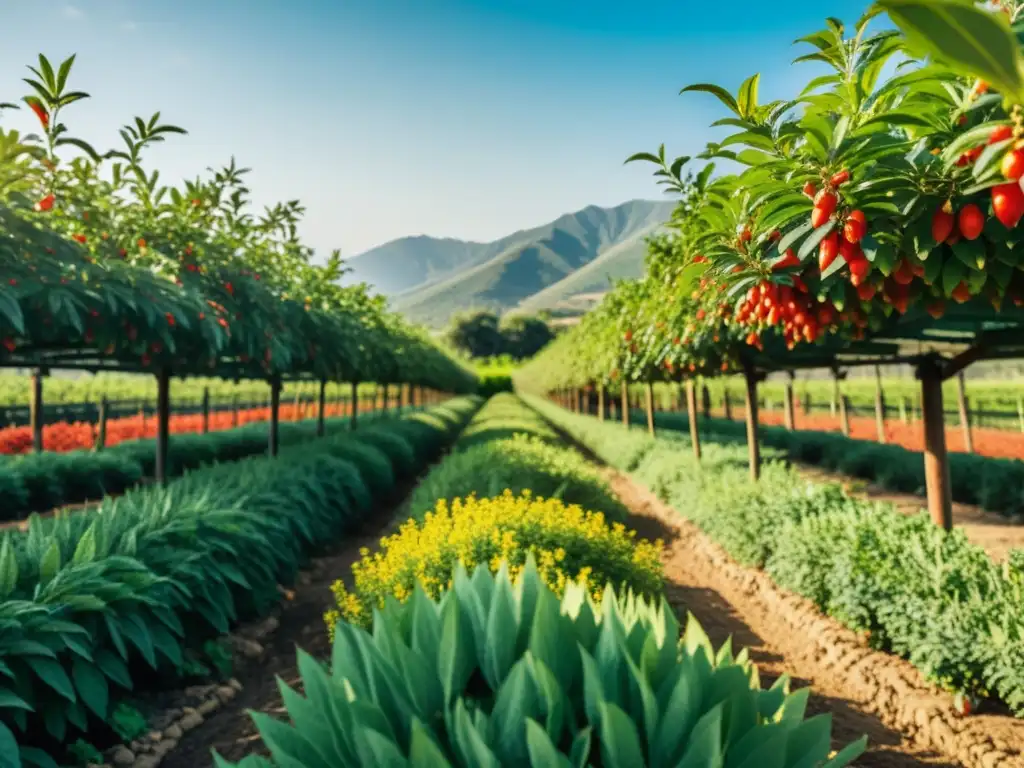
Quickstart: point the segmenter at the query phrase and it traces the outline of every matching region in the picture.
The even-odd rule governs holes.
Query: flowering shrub
[[[643,595],[656,595],[662,588],[661,542],[634,542],[635,534],[619,523],[608,526],[604,516],[554,499],[534,498],[528,491],[516,497],[510,491],[496,498],[439,501],[434,511],[427,514],[421,523],[409,519],[396,534],[382,539],[380,552],[372,554],[364,547],[361,560],[353,565],[354,589],[350,593],[339,579],[332,587],[338,607],[324,615],[331,635],[339,619],[369,625],[374,606],[383,606],[386,598],[408,599],[418,581],[429,596],[436,598],[451,585],[452,574],[459,561],[471,570],[482,563],[496,572],[502,559],[507,561],[514,577],[533,553],[543,580],[561,594],[569,580],[585,585],[598,600],[606,584],[624,585]]]

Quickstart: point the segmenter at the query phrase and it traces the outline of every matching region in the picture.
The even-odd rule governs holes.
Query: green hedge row
[[[871,645],[907,658],[932,680],[951,689],[1002,700],[1019,716],[1024,716],[1024,551],[1013,552],[1007,564],[996,564],[959,531],[946,534],[924,515],[904,516],[889,506],[851,498],[838,485],[810,483],[780,461],[766,461],[759,483],[749,479],[745,446],[703,439],[701,462],[694,459],[688,438],[671,432],[654,439],[636,430],[624,435],[621,426],[566,412],[545,401],[529,397],[528,402],[616,468],[630,473],[697,525],[741,564],[763,568],[778,585],[812,599],[820,609],[855,630],[869,632]]]
[[[589,511],[602,512],[611,520],[624,520],[627,512],[592,465],[575,451],[565,446],[556,432],[532,409],[527,406],[515,395],[506,393],[492,397],[475,416],[456,443],[452,453],[419,484],[410,501],[410,510],[418,518],[433,509],[437,502],[475,494],[478,498],[496,497],[509,490],[516,496],[526,489],[538,497],[559,499],[568,504],[576,504]]]
[[[425,412],[384,421],[283,450],[276,459],[260,457],[198,469],[162,487],[137,488],[117,499],[104,500],[97,512],[31,519],[27,533],[8,532],[0,545],[0,660],[0,750],[7,756],[18,732],[22,765],[55,767],[56,744],[70,744],[80,737],[99,743],[115,740],[110,730],[116,703],[131,689],[163,684],[177,685],[189,676],[204,643],[229,630],[235,622],[264,614],[278,599],[277,584],[290,585],[310,553],[338,540],[394,491],[396,480],[414,478],[450,443],[480,404],[478,398],[461,398]]]
[[[761,444],[783,452],[791,461],[818,466],[872,482],[892,491],[921,495],[925,493],[923,454],[899,446],[849,438],[837,433],[798,430],[791,432],[781,427],[760,425],[759,430]],[[1006,516],[1024,516],[1024,462],[962,453],[949,453],[953,499],[958,502],[980,506],[987,510]],[[746,424],[727,420],[699,418],[702,439],[725,443],[746,441]],[[656,426],[688,434],[689,422],[686,413],[656,413]],[[637,423],[647,423],[644,415],[636,411],[631,418]]]
[[[99,452],[75,451],[64,453],[47,452],[14,457],[0,457],[0,522],[22,519],[32,512],[45,512],[61,506],[81,503],[123,493],[155,473],[155,439],[144,439],[125,442]],[[268,443],[268,424],[259,423],[205,434],[180,434],[170,436],[168,442],[168,476],[175,477],[200,466],[217,462],[228,462],[266,453]],[[284,447],[315,439],[316,421],[280,423],[279,446]],[[337,418],[326,421],[327,434],[348,429],[349,418]],[[380,415],[361,415],[361,423],[366,423]]]

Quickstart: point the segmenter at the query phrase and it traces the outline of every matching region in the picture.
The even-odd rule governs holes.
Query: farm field
[[[366,177],[335,174],[335,90],[298,116],[309,124],[288,152],[338,189],[310,189],[312,219],[299,199],[268,204],[237,160],[170,187],[152,165],[164,142],[189,141],[186,130],[156,114],[128,121],[107,148],[80,137],[77,57],[31,64],[20,101],[0,103],[0,355],[0,457],[0,768],[476,768],[1021,768],[1024,764],[1024,525],[1024,402],[1010,361],[1024,356],[1024,265],[1018,227],[1024,216],[1024,0],[879,0],[852,26],[831,17],[796,42],[807,85],[783,76],[781,100],[764,102],[761,76],[682,87],[690,115],[715,123],[678,158],[658,150],[582,164],[645,163],[675,200],[583,210],[497,241],[411,236],[380,247],[420,299],[486,297],[488,280],[528,297],[603,260],[604,249],[648,233],[643,276],[619,281],[529,360],[467,358],[472,322],[518,344],[551,336],[542,319],[474,313],[444,340],[417,326],[347,267],[339,251],[312,248],[344,225],[381,226],[365,213]],[[458,174],[435,175],[427,201],[410,162],[390,202],[423,213],[439,200],[454,209]],[[351,110],[355,125],[390,149],[360,148],[382,184],[394,148],[382,111]],[[239,98],[217,122],[249,142]],[[783,380],[796,378],[796,423],[782,424]],[[474,173],[474,201],[505,213],[503,200]],[[885,440],[875,442],[874,398],[888,404]],[[265,156],[268,176],[290,190],[282,169]],[[472,261],[473,291],[452,277]],[[175,157],[195,159],[207,140],[199,139]],[[877,382],[849,370],[899,372]],[[710,72],[742,71],[709,56]],[[714,117],[689,105],[694,98],[713,104]],[[30,130],[7,129],[13,112]],[[309,83],[291,82],[298,104]],[[274,77],[258,83],[274,99]]]
[[[498,395],[477,412],[447,455],[418,481],[409,497],[366,528],[352,545],[312,561],[271,623],[243,625],[236,636],[257,638],[263,652],[255,661],[236,660],[237,692],[213,708],[168,751],[161,764],[174,768],[202,764],[212,748],[231,764],[287,753],[289,741],[272,722],[300,710],[302,699],[286,693],[283,702],[274,675],[315,702],[306,652],[336,667],[344,661],[337,648],[356,648],[370,622],[368,607],[389,596],[411,607],[486,582],[483,573],[467,578],[478,564],[498,578],[487,588],[501,594],[502,572],[557,587],[581,578],[589,590],[600,594],[603,582],[631,584],[641,595],[664,596],[684,629],[688,610],[700,624],[690,624],[686,636],[719,648],[729,635],[759,667],[761,684],[768,686],[786,674],[813,685],[806,716],[829,714],[833,732],[821,757],[867,734],[867,751],[852,763],[861,766],[953,765],[957,749],[983,756],[1012,762],[1024,753],[1024,727],[995,700],[978,701],[979,713],[966,720],[954,714],[955,685],[945,680],[938,688],[879,641],[866,645],[861,636],[779,590],[771,579],[783,580],[781,564],[756,572],[743,546],[717,549],[711,532],[698,530],[674,509],[647,498],[639,485],[620,472],[610,474],[594,461],[630,468],[636,479],[684,499],[698,475],[685,441],[652,439],[637,430],[624,437],[620,425],[604,425],[531,399],[532,410],[510,395]],[[854,513],[855,503],[833,486],[812,489],[814,501],[795,514],[786,510],[799,488],[778,499],[777,488],[793,483],[783,468],[766,489],[744,479],[737,449],[724,449],[713,465],[715,487],[733,488],[733,497],[714,501],[708,520],[740,497],[757,499],[771,526],[806,516]],[[909,726],[915,714],[890,705],[911,690],[915,707],[932,707],[940,719],[924,731]],[[339,740],[327,753],[340,762],[359,754],[359,740],[335,729]],[[871,685],[856,684],[842,671],[850,654],[871,670]],[[418,710],[410,679],[397,676],[394,690],[412,713]],[[485,647],[469,644],[463,653],[479,655],[480,673],[490,676],[485,655],[501,635],[488,635]],[[838,656],[816,664],[812,650],[818,632]],[[566,442],[563,428],[596,452],[588,459]],[[744,542],[774,541],[770,526],[754,533],[747,525]],[[533,488],[563,489],[567,500],[546,500],[540,492],[522,495]],[[171,702],[171,712],[200,695],[201,686]],[[751,577],[765,582],[755,595],[736,587]],[[449,583],[451,569],[459,560],[467,564],[466,576]],[[895,674],[903,681],[900,692],[875,682]],[[956,727],[955,741],[940,749],[943,727]],[[516,747],[484,741],[495,756]],[[536,646],[526,638],[512,642],[513,652]],[[643,720],[624,701],[623,709],[637,725]],[[794,632],[794,626],[816,626],[815,633]],[[297,721],[286,727],[297,736],[303,726]],[[928,526],[912,526],[917,535],[927,534]],[[721,531],[739,528],[722,522]]]

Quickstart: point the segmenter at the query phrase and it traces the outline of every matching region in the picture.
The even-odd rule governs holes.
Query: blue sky
[[[235,156],[250,168],[253,196],[260,205],[299,197],[308,208],[302,236],[319,251],[339,247],[347,257],[400,236],[421,234],[487,241],[591,204],[606,205],[661,195],[645,165],[622,166],[627,155],[666,143],[669,155],[696,154],[714,135],[707,126],[723,112],[712,96],[677,93],[686,84],[708,80],[733,89],[749,74],[762,72],[762,99],[795,95],[811,75],[807,65],[789,65],[799,51],[792,40],[821,27],[827,14],[852,23],[868,4],[851,0],[711,3],[681,0],[299,0],[292,2],[261,0],[84,0],[47,2],[45,14],[36,0],[5,0],[3,45],[0,49],[0,101],[11,101],[27,91],[19,81],[39,51],[54,60],[78,53],[73,84],[94,96],[66,113],[72,131],[102,148],[113,146],[119,125],[161,109],[164,118],[190,130],[151,153],[150,162],[167,182],[190,178]],[[31,128],[27,114],[6,115],[4,124]]]

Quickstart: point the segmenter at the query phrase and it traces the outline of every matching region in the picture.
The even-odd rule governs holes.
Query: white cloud
[[[62,12],[63,16],[67,19],[74,20],[79,20],[83,19],[85,15],[83,11],[76,6],[68,4],[63,7]]]

